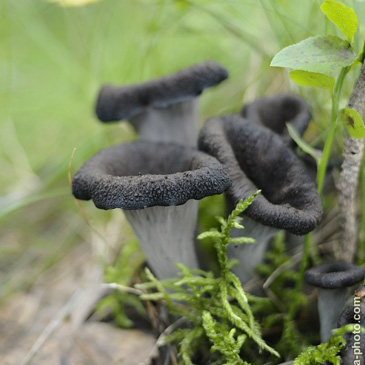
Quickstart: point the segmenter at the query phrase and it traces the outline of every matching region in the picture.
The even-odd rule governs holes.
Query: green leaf
[[[198,235],[197,239],[201,240],[209,237],[212,238],[219,238],[221,237],[221,233],[219,233],[216,229],[212,229],[212,230],[205,232],[202,233]]]
[[[220,223],[221,227],[226,227],[227,223],[225,219],[223,217],[217,216],[215,217],[216,221],[218,221]]]
[[[315,159],[315,160],[317,164],[318,165],[321,158],[321,152],[317,150],[312,147],[302,139],[294,128],[290,123],[287,123],[286,125],[288,129],[289,134],[291,137],[300,148],[304,152],[308,154]]]
[[[233,244],[245,244],[243,243],[249,244],[253,244],[255,243],[255,239],[248,237],[236,237],[238,238],[234,238],[230,239],[230,243]]]
[[[350,136],[354,138],[361,139],[365,136],[365,128],[364,123],[360,115],[356,110],[349,108],[345,108],[340,111],[339,116],[342,121],[344,124],[347,131]]]
[[[296,83],[302,86],[318,87],[325,88],[330,89],[328,90],[333,90],[334,85],[335,81],[333,77],[319,73],[304,71],[299,70],[295,70],[290,72],[290,78]]]
[[[355,34],[357,30],[358,24],[358,20],[355,11],[351,8],[339,2],[331,0],[326,0],[320,7],[322,11],[340,30],[347,38],[350,43],[352,43]]]
[[[239,222],[236,221],[236,220],[232,222],[232,227],[238,229],[242,229],[245,227],[239,223]],[[237,218],[239,218],[238,216]]]
[[[325,74],[329,76],[333,72],[353,64],[357,57],[352,51],[349,43],[335,36],[330,35],[328,36],[319,36],[308,38],[300,42],[285,48],[275,55],[275,56],[271,62],[271,66],[276,67],[286,67],[292,69]]]

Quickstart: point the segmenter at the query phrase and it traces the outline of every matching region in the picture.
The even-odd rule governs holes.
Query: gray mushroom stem
[[[165,279],[177,276],[178,270],[176,264],[176,260],[192,269],[198,268],[198,262],[194,242],[194,234],[196,227],[198,205],[198,201],[190,200],[183,205],[164,207],[158,206],[137,210],[125,210],[124,213],[137,236],[141,248],[145,255],[148,264],[156,276],[161,279]]]
[[[262,225],[245,216],[243,221],[244,229],[232,229],[231,232],[232,237],[242,237],[242,236],[254,238],[256,243],[252,244],[229,245],[227,248],[227,253],[229,258],[238,260],[240,264],[239,267],[235,267],[232,269],[239,278],[242,283],[246,282],[254,276],[256,266],[262,263],[270,242],[279,230],[271,227]]]
[[[318,306],[320,325],[320,334],[322,342],[326,342],[331,336],[333,329],[337,328],[337,323],[339,319],[347,298],[347,288],[363,280],[365,276],[365,269],[344,261],[336,261],[318,265],[309,269],[305,273],[305,280],[311,285],[319,289]]]
[[[141,139],[147,141],[183,144],[187,146],[196,147],[199,128],[199,98],[197,98],[187,101],[171,105],[165,108],[148,108],[143,112],[131,118],[130,121],[133,126],[138,132]]]
[[[318,309],[320,321],[320,334],[321,342],[327,342],[330,337],[331,337],[333,329],[337,328],[337,322],[344,307],[346,301],[348,289],[344,287],[343,288],[329,289],[319,288],[318,305]]]

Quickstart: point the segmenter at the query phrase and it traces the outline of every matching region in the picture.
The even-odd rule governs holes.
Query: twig
[[[35,355],[36,355],[46,342],[52,335],[57,328],[63,324],[64,319],[68,316],[75,304],[80,295],[80,291],[76,291],[72,296],[66,304],[59,310],[54,319],[49,322],[35,342],[21,363],[21,365],[30,365]]]
[[[87,225],[94,231],[99,238],[107,244],[108,242],[106,238],[92,225],[90,220],[86,213],[79,202],[75,197],[74,199],[75,203]],[[68,167],[68,180],[70,188],[72,189],[72,180],[71,171],[73,159],[76,151],[76,148],[74,148],[72,153],[70,159]]]
[[[288,261],[283,264],[274,270],[272,273],[263,284],[263,289],[267,296],[268,296],[281,312],[284,312],[284,308],[282,303],[275,293],[270,289],[270,286],[275,279],[282,273],[288,269],[292,264],[291,261]]]
[[[340,226],[342,234],[341,237],[342,257],[341,258],[349,262],[353,261],[356,250],[358,232],[356,221],[356,210],[355,206],[359,175],[364,146],[364,139],[359,140],[346,135],[344,139],[344,145],[342,169],[337,187],[339,194],[340,222]],[[356,82],[348,103],[348,108],[354,109],[362,116],[365,99],[365,65],[363,63],[360,74]]]
[[[184,318],[179,318],[179,319],[167,327],[160,335],[157,339],[154,346],[153,346],[147,359],[143,362],[138,364],[139,365],[148,365],[153,354],[158,348],[164,345],[165,345],[164,340],[165,337],[170,334],[179,326],[185,322],[187,320]]]
[[[130,287],[118,284],[119,283],[105,283],[101,284],[102,288],[109,289],[113,289],[122,291],[137,295],[141,295],[145,293],[144,292],[140,290]]]

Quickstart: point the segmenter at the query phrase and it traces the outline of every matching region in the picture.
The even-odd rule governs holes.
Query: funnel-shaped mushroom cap
[[[193,149],[171,144],[159,144],[143,141],[139,141],[118,145],[103,150],[86,162],[74,177],[72,185],[73,194],[76,198],[84,200],[92,199],[97,207],[103,209],[109,209],[120,208],[128,210],[142,209],[146,207],[180,205],[191,199],[199,200],[207,196],[222,193],[231,186],[230,180],[216,159],[204,153]]]
[[[307,270],[305,274],[305,280],[310,284],[316,287],[327,289],[335,289],[349,287],[358,283],[365,278],[365,270],[360,267],[344,261],[337,261],[335,262],[325,263],[312,268]]]
[[[192,99],[201,94],[203,90],[219,83],[228,77],[228,73],[225,68],[212,61],[208,61],[179,71],[174,74],[140,84],[122,87],[107,85],[102,88],[97,101],[96,110],[96,114],[101,121],[106,122],[127,119],[135,116],[150,107],[159,108],[165,108],[173,104],[180,103]]]
[[[319,224],[322,213],[321,202],[313,183],[307,175],[301,162],[283,142],[280,137],[265,127],[252,123],[236,115],[230,115],[211,119],[202,128],[199,138],[199,145],[200,149],[216,157],[223,165],[232,181],[232,188],[227,191],[227,196],[235,205],[239,200],[247,198],[260,188],[262,192],[245,212],[247,216],[264,225],[285,230],[298,235],[305,234],[311,231]]]
[[[302,98],[290,95],[281,95],[277,96],[261,98],[243,107],[241,112],[242,116],[251,121],[264,126],[279,134],[286,143],[291,143],[291,138],[287,129],[286,123],[290,123],[299,135],[303,135],[308,125],[311,118],[311,115],[305,102]]]

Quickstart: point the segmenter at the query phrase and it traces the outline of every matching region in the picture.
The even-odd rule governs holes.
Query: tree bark
[[[342,170],[340,176],[337,187],[339,194],[340,222],[341,235],[342,259],[352,263],[356,252],[358,236],[358,229],[356,219],[356,199],[359,176],[364,146],[364,139],[360,139],[353,138],[346,134],[344,138],[344,144]],[[365,65],[363,63],[360,74],[356,82],[352,93],[349,99],[347,107],[356,110],[362,117],[365,100]]]

